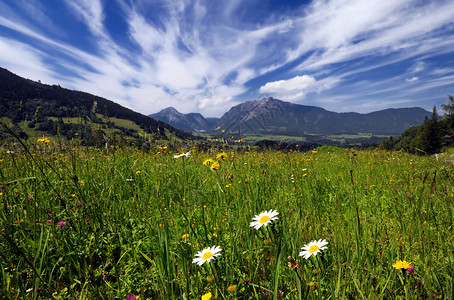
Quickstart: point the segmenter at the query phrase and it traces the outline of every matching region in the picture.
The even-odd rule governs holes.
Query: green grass
[[[215,171],[202,164],[208,158],[216,159],[221,150],[210,149],[203,151],[197,146],[179,149],[177,153],[191,151],[191,156],[174,159],[169,149],[158,145],[149,153],[132,148],[102,149],[57,145],[52,141],[47,144],[2,144],[0,156],[0,237],[0,292],[8,299],[124,299],[128,293],[140,295],[140,299],[199,299],[210,291],[215,299],[269,299],[278,298],[291,299],[423,299],[434,296],[442,299],[454,298],[453,211],[453,167],[433,157],[414,156],[402,152],[362,151],[325,146],[308,153],[296,152],[259,151],[246,147],[225,150],[229,157],[219,161],[221,167]],[[201,266],[191,263],[197,252],[215,245],[222,247],[221,256]],[[297,255],[305,244],[325,238],[329,248],[306,260]],[[255,215],[270,209],[279,211],[278,219],[256,231],[249,225]],[[391,267],[398,260],[407,260],[414,268],[414,275]],[[288,256],[296,259],[299,268],[293,270],[288,267]],[[57,227],[58,221],[65,221],[67,226]],[[226,289],[236,284],[234,292]]]

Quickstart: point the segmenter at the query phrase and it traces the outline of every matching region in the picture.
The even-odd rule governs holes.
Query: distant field
[[[202,144],[171,150],[171,144],[154,144],[149,152],[131,147],[107,148],[80,147],[77,143],[57,145],[53,139],[41,139],[26,148],[0,139],[0,293],[7,299],[135,299],[200,299],[211,295],[216,299],[454,299],[454,221],[454,167],[443,159],[377,150],[360,151],[326,146],[307,152],[258,151],[253,147],[207,148]]]

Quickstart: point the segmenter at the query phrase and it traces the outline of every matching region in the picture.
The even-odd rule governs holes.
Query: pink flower
[[[414,274],[414,268],[415,267],[411,266],[410,267],[406,269],[406,272],[412,275]]]
[[[56,226],[59,227],[63,227],[67,225],[66,221],[60,221],[58,222],[57,222]]]
[[[132,293],[128,293],[130,294],[127,294],[125,300],[136,300],[137,298],[137,296]]]
[[[46,222],[47,224],[51,224],[52,222],[51,218],[50,220],[49,218]]]

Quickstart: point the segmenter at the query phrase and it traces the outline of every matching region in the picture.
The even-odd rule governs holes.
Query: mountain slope
[[[41,123],[50,119],[48,118],[78,118],[84,121],[89,120],[96,123],[98,121],[97,114],[105,115],[107,119],[114,118],[129,120],[140,126],[145,132],[150,133],[157,137],[166,138],[166,132],[181,138],[191,138],[192,135],[175,128],[161,121],[155,120],[104,98],[78,91],[74,91],[63,88],[57,85],[47,85],[20,77],[3,68],[0,68],[0,117],[7,117],[15,123],[26,121],[35,126],[33,123]]]
[[[214,132],[216,128],[233,132],[239,131],[243,134],[269,134],[293,136],[299,136],[307,133],[314,134],[367,133],[393,135],[400,134],[412,126],[421,124],[426,116],[431,113],[421,108],[410,108],[388,109],[366,114],[352,113],[339,113],[328,111],[320,107],[300,105],[287,102],[270,97],[242,103],[233,107],[219,119],[211,118],[209,121],[199,114],[197,122],[190,118],[192,114],[181,114],[171,107],[151,116],[164,121],[176,127],[191,131],[199,131]]]
[[[431,114],[421,108],[410,108],[388,109],[367,114],[351,113],[337,113],[329,111],[319,107],[294,104],[269,97],[244,103],[236,106],[222,116],[218,124],[219,128],[228,129],[234,131],[240,130],[243,132],[291,135],[300,135],[305,133],[326,134],[357,133],[390,134],[399,134],[412,126],[421,124],[425,117]]]
[[[162,121],[166,123],[170,124],[175,127],[181,129],[188,131],[197,132],[204,132],[208,130],[212,125],[208,120],[204,118],[201,114],[197,113],[183,114],[179,112],[173,107],[169,107],[157,113],[149,115],[151,118]]]

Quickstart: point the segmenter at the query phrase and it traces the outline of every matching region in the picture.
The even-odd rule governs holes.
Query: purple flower
[[[127,293],[125,300],[136,300],[137,296],[135,294],[131,293],[129,293],[128,295]]]
[[[52,222],[51,218],[50,220],[49,218],[46,222],[47,224],[51,224]]]
[[[60,221],[58,222],[57,222],[56,226],[59,227],[63,227],[67,225],[66,221]]]
[[[82,202],[78,202],[77,205],[78,206],[82,206],[84,204]]]
[[[410,267],[406,269],[406,272],[409,274],[413,275],[415,271],[414,272],[414,268],[415,267],[411,266]]]
[[[32,198],[32,196],[28,195],[27,198],[27,200],[31,200]]]
[[[0,185],[0,189],[4,189],[4,185]]]

